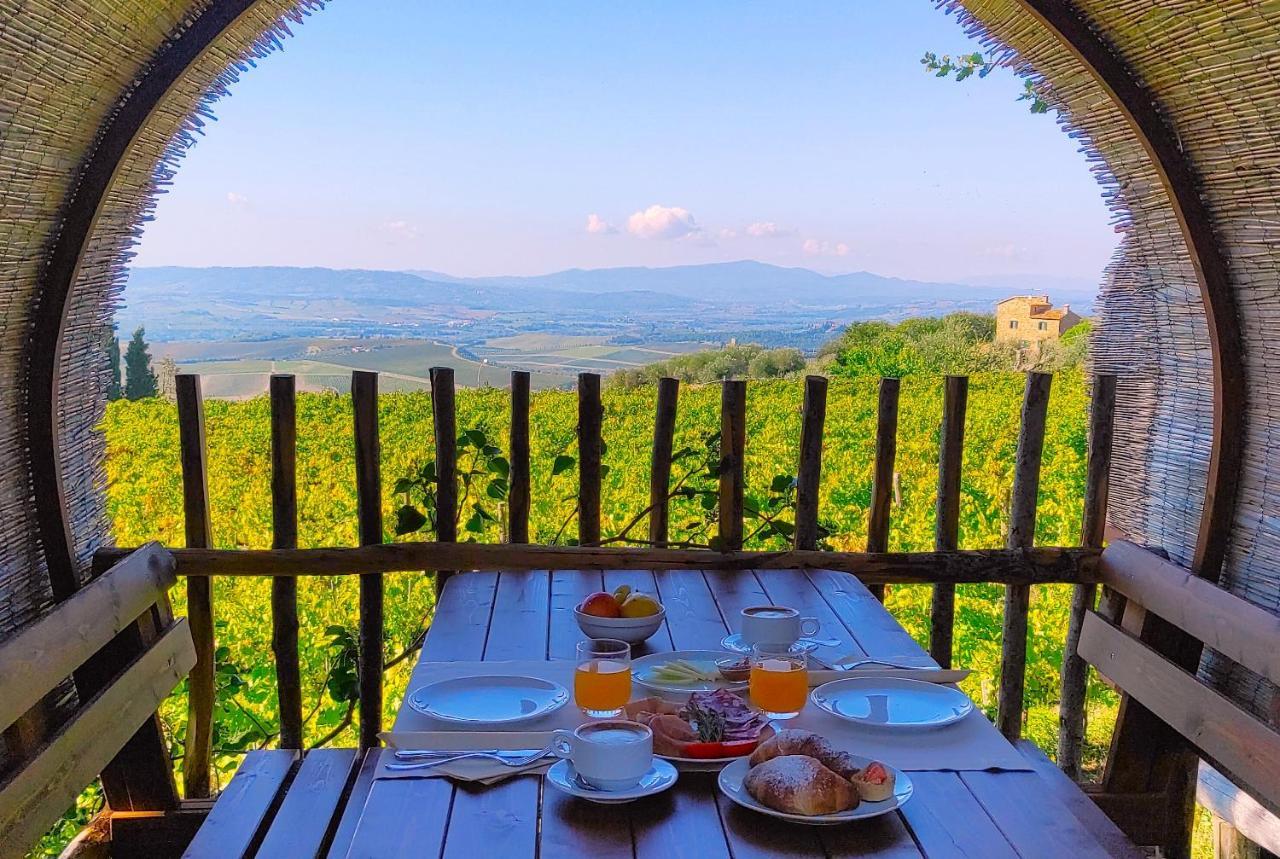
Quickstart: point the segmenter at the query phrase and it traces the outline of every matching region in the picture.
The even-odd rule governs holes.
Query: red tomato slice
[[[751,753],[759,745],[759,740],[741,740],[726,742],[698,742],[689,744],[684,748],[682,757],[698,759],[711,759],[733,757],[738,757]]]

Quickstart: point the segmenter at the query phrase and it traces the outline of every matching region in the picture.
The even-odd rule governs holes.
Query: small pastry
[[[873,762],[851,778],[852,782],[862,800],[870,802],[877,802],[887,800],[894,794],[895,780],[893,773],[881,763]]]
[[[846,811],[859,805],[859,795],[850,782],[825,767],[814,758],[801,755],[783,755],[771,759],[750,769],[743,782],[745,789],[756,800],[772,809],[786,813],[810,816]]]

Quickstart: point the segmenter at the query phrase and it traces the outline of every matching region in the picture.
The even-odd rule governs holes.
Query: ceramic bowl
[[[621,640],[633,644],[638,644],[648,639],[660,628],[665,618],[665,609],[661,608],[655,615],[637,618],[611,618],[585,614],[575,607],[574,614],[580,628],[589,638],[608,638]]]

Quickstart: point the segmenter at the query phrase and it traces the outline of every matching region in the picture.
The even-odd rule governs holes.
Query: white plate
[[[948,686],[908,679],[863,677],[838,680],[816,687],[811,694],[811,699],[816,706],[836,716],[858,724],[882,728],[907,729],[935,728],[951,724],[967,716],[974,708],[973,702],[964,693]]]
[[[751,654],[753,645],[744,641],[740,633],[727,636],[721,641],[722,647],[738,654]],[[802,638],[794,642],[806,653],[814,651],[818,646],[815,642]]]
[[[720,771],[717,782],[720,789],[730,800],[746,808],[774,817],[811,825],[831,825],[875,817],[894,811],[911,798],[913,791],[912,782],[906,774],[886,765],[895,777],[894,795],[884,801],[876,802],[861,801],[857,807],[848,811],[822,815],[799,815],[777,811],[755,800],[744,787],[743,782],[750,768],[747,759],[738,759]],[[872,763],[870,759],[853,756],[856,763],[860,768]]]
[[[632,675],[635,682],[644,687],[657,691],[671,693],[686,693],[712,691],[722,688],[734,691],[744,690],[749,686],[748,681],[727,681],[717,675],[717,680],[685,684],[677,684],[648,679],[651,672],[660,665],[677,660],[684,660],[708,667],[710,671],[716,671],[715,662],[720,659],[732,658],[735,654],[722,651],[700,650],[658,652],[632,660]]]
[[[678,772],[670,763],[661,759],[654,759],[652,767],[634,788],[622,791],[607,791],[593,788],[580,780],[570,761],[562,760],[553,765],[546,774],[547,781],[559,789],[573,796],[601,804],[614,804],[623,803],[662,792],[674,785],[678,778]]]
[[[569,692],[560,684],[532,677],[516,676],[479,676],[449,679],[425,686],[413,691],[406,699],[412,709],[429,717],[447,722],[471,725],[504,725],[532,720],[558,710],[569,701]]]

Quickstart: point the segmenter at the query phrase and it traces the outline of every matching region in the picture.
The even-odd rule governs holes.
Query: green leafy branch
[[[934,73],[935,77],[942,78],[954,77],[954,81],[961,82],[976,74],[980,78],[984,78],[1001,64],[979,52],[952,56],[948,54],[939,55],[933,52],[926,52],[920,61],[926,70]],[[1018,96],[1018,101],[1028,101],[1030,112],[1037,114],[1047,113],[1051,106],[1037,92],[1032,79],[1023,77],[1024,91]]]

